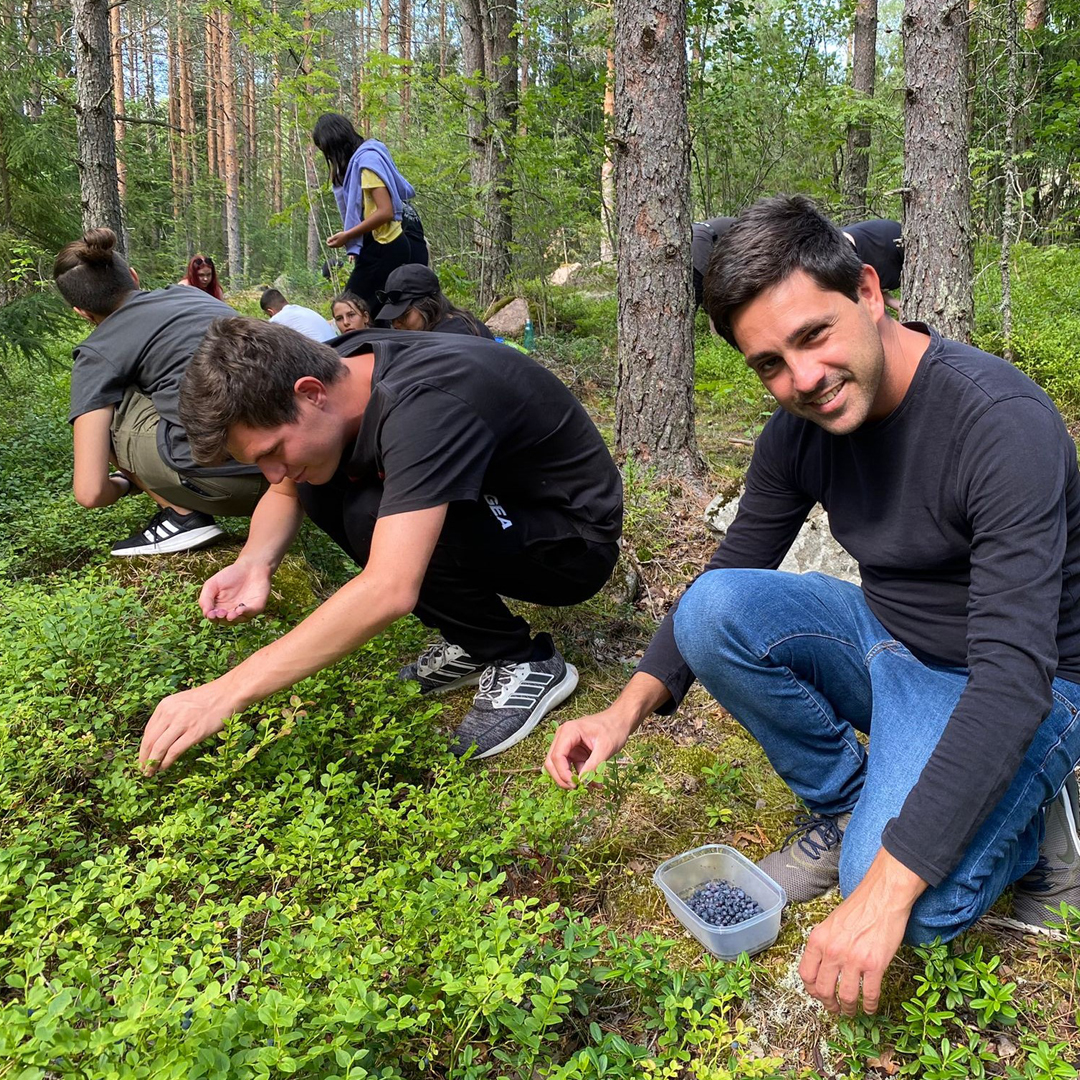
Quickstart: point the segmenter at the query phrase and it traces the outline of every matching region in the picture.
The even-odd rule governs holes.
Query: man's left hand
[[[139,754],[139,768],[148,776],[167,769],[179,756],[193,746],[222,730],[226,718],[241,710],[243,706],[227,701],[217,681],[171,695],[159,702],[143,733]]]
[[[854,1016],[858,1009],[861,989],[863,1011],[876,1013],[880,998],[882,977],[903,939],[912,907],[928,884],[882,848],[861,882],[831,914],[811,932],[798,972],[809,994],[821,1001],[829,1012]]]

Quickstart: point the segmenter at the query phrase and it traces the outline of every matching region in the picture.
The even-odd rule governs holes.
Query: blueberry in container
[[[744,952],[752,955],[769,947],[775,942],[779,932],[781,912],[787,901],[784,890],[761,870],[732,847],[718,843],[696,848],[667,860],[656,869],[652,880],[663,892],[673,914],[708,951],[721,959],[732,960]],[[761,914],[733,926],[717,926],[704,921],[689,908],[687,902],[701,886],[722,879],[743,892],[761,907]]]

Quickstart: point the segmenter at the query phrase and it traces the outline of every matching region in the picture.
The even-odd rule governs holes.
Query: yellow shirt
[[[374,189],[387,187],[381,179],[375,172],[364,168],[361,172],[361,184],[363,192],[363,208],[365,220],[376,212],[377,208],[374,196]],[[386,244],[396,240],[402,233],[401,222],[393,219],[368,233],[378,243]]]

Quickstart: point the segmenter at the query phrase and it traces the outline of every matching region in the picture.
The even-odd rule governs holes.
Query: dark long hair
[[[329,170],[331,182],[336,186],[343,186],[348,165],[354,153],[365,140],[356,130],[347,117],[336,113],[326,113],[319,117],[315,124],[312,134],[312,139],[316,147],[324,154]]]
[[[223,300],[224,298],[213,259],[208,256],[197,254],[189,262],[184,279],[191,286],[206,292],[219,300]],[[208,285],[204,287],[198,282],[196,271],[203,264],[208,265],[212,273],[211,279]]]
[[[466,325],[470,333],[476,336],[484,336],[479,320],[471,313],[450,303],[446,296],[440,291],[437,295],[418,298],[411,303],[411,308],[419,312],[424,320],[424,330],[431,330],[445,318],[461,319]]]
[[[110,229],[102,227],[89,230],[79,239],[68,244],[57,254],[53,269],[53,275],[60,293],[71,306],[99,317],[106,317],[121,306],[131,293],[137,289],[126,261],[114,250],[117,240],[116,234]]]

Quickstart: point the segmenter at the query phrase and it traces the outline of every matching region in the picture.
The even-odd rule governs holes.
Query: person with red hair
[[[190,286],[201,290],[220,300],[224,299],[213,259],[197,253],[191,260],[183,277],[178,284]]]

